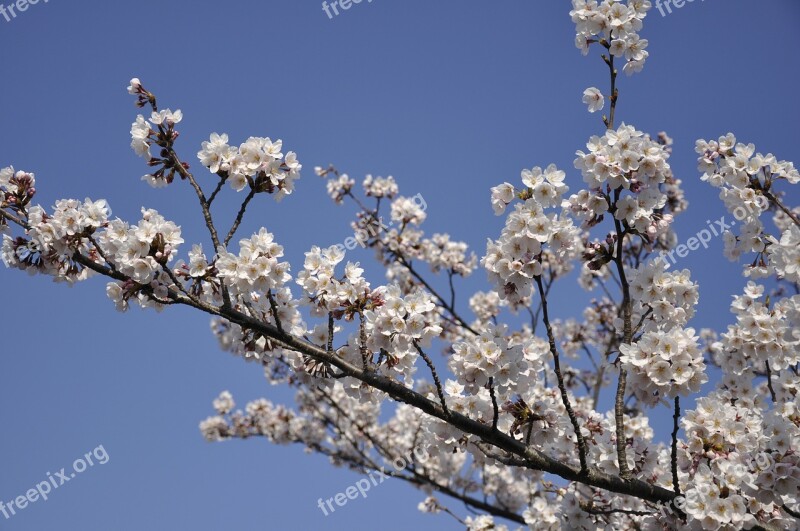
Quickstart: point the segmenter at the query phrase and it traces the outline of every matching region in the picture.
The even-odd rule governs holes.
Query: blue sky
[[[278,206],[269,198],[257,202],[240,235],[265,225],[285,247],[296,272],[303,254],[313,244],[332,245],[346,238],[353,209],[332,206],[312,167],[332,163],[353,176],[393,174],[406,194],[422,193],[428,205],[427,231],[446,231],[483,252],[486,237],[496,237],[503,223],[491,213],[487,189],[505,180],[517,183],[521,168],[554,163],[567,171],[571,190],[580,189],[580,175],[572,167],[573,154],[603,125],[580,101],[583,88],[594,85],[607,90],[606,67],[596,55],[584,58],[574,46],[567,2],[373,0],[328,19],[317,0],[125,2],[52,0],[34,5],[8,22],[0,17],[0,62],[5,83],[0,98],[0,164],[36,172],[39,203],[48,206],[61,197],[108,199],[116,216],[136,220],[141,206],[153,207],[183,226],[186,242],[207,241],[189,189],[181,185],[154,191],[138,179],[147,169],[129,148],[129,127],[137,112],[124,87],[137,75],[165,106],[184,110],[177,150],[199,171],[194,154],[210,132],[227,132],[235,144],[252,135],[284,139],[284,148],[296,151],[306,170],[295,195]],[[415,508],[424,495],[400,483],[387,483],[325,518],[315,504],[358,480],[358,475],[330,467],[324,458],[257,440],[206,444],[196,424],[211,413],[210,401],[223,389],[230,389],[241,404],[264,395],[276,402],[292,399],[284,390],[267,387],[260,370],[218,350],[205,317],[187,309],[116,314],[98,278],[72,288],[0,268],[0,459],[0,500],[9,501],[102,443],[110,458],[7,521],[0,514],[0,529],[37,530],[62,526],[69,529],[351,529],[461,528],[447,517],[420,515]],[[730,132],[779,158],[798,161],[800,58],[796,55],[800,4],[793,0],[710,0],[690,3],[663,18],[654,9],[644,23],[651,56],[642,74],[621,78],[618,118],[652,134],[665,129],[675,140],[672,168],[683,181],[691,208],[675,224],[682,241],[725,213],[713,189],[698,180],[693,141]],[[709,250],[694,252],[678,265],[692,268],[702,288],[696,326],[723,328],[732,320],[726,305],[743,284],[738,267],[721,257],[722,241],[716,239]],[[583,295],[573,281],[556,284],[551,307],[556,316],[578,315]],[[239,197],[228,192],[217,205],[222,220],[233,217]],[[462,284],[464,290],[486,289],[485,274],[481,270]],[[369,254],[352,253],[369,268]]]

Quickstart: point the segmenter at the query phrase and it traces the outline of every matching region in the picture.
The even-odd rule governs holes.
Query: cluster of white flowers
[[[357,313],[365,308],[382,304],[382,295],[379,291],[372,292],[369,283],[363,277],[363,270],[358,263],[348,262],[345,267],[344,275],[341,279],[335,277],[335,267],[344,259],[344,252],[340,246],[334,246],[324,249],[314,246],[310,251],[305,253],[304,269],[298,274],[297,283],[303,287],[306,304],[310,306],[313,316],[326,316],[331,311],[337,319],[345,317],[349,320]]]
[[[562,204],[588,227],[597,223],[609,205],[615,219],[621,221],[626,229],[642,236],[651,244],[668,232],[673,215],[664,211],[670,197],[661,188],[666,182],[670,188],[675,186],[668,160],[671,151],[665,143],[653,140],[647,135],[631,126],[622,124],[617,130],[609,129],[602,137],[592,136],[587,144],[588,152],[577,151],[574,166],[581,171],[584,180],[594,192],[583,191],[571,197]],[[605,184],[612,190],[625,189],[631,193],[613,199],[602,192]]]
[[[6,266],[18,268],[32,273],[41,273],[53,276],[57,280],[72,282],[85,279],[90,274],[89,270],[74,262],[74,253],[97,254],[87,239],[107,224],[110,209],[105,200],[94,201],[87,199],[83,202],[76,200],[58,200],[53,208],[53,212],[49,214],[40,206],[36,205],[27,210],[27,224],[26,237],[13,238],[8,235],[3,235],[2,258]],[[17,172],[24,179],[29,175],[32,182],[32,175],[21,172]],[[8,169],[2,170],[7,173],[14,171]]]
[[[211,133],[209,141],[202,142],[202,148],[197,155],[203,165],[211,171],[225,176],[233,190],[240,191],[248,186],[257,192],[275,193],[277,201],[294,191],[294,182],[299,179],[302,166],[298,161],[295,152],[289,151],[285,156],[282,152],[282,140],[273,141],[267,137],[250,137],[237,148],[229,145],[227,134]]]
[[[565,173],[557,168],[553,163],[543,170],[539,167],[535,167],[529,170],[524,168],[521,173],[521,179],[526,189],[518,193],[512,184],[506,182],[491,189],[492,206],[496,215],[502,215],[509,204],[517,197],[524,199],[532,198],[543,208],[553,207],[560,204],[561,198],[568,188],[564,183]]]
[[[203,250],[202,244],[194,244],[188,254],[189,256],[189,263],[185,269],[188,277],[195,279],[202,279],[208,275],[210,267],[208,260]]]
[[[11,166],[0,169],[0,207],[20,208],[26,206],[36,193],[35,184],[35,177],[33,173],[21,171],[15,171],[12,165]]]
[[[469,394],[477,394],[480,388],[486,387],[491,377],[499,401],[503,402],[523,393],[532,386],[539,373],[543,371],[549,351],[538,342],[517,343],[509,334],[508,326],[488,324],[480,335],[471,337],[467,340],[453,345],[453,353],[449,360],[449,365],[458,382]]]
[[[506,525],[495,522],[494,516],[489,515],[480,515],[475,517],[471,516],[466,517],[464,524],[466,527],[466,531],[508,531],[509,528]]]
[[[132,281],[112,282],[107,285],[106,293],[120,311],[127,310],[129,299],[135,296],[142,307],[153,306],[153,301],[141,288],[149,288],[153,294],[162,299],[166,298],[167,290],[174,283],[165,270],[168,264],[177,254],[178,246],[184,242],[180,227],[173,222],[167,220],[156,211],[151,209],[142,209],[142,218],[136,226],[131,226],[126,222],[116,219],[108,223],[108,228],[99,235],[98,241],[109,263]]]
[[[451,271],[455,274],[465,277],[470,275],[475,268],[477,263],[477,259],[474,253],[468,253],[468,245],[464,242],[451,241],[449,234],[434,234],[430,239],[426,239],[421,242],[421,253],[423,260],[430,264],[432,272],[438,272],[442,270]]]
[[[796,224],[787,224],[780,239],[765,233],[765,228],[759,217],[771,206],[769,198],[777,193],[772,188],[775,183],[783,181],[793,185],[800,183],[800,173],[791,162],[778,160],[774,155],[757,153],[753,144],[737,143],[736,137],[731,132],[715,141],[697,140],[696,147],[699,169],[703,174],[701,179],[720,189],[720,197],[729,211],[743,223],[738,236],[731,231],[724,232],[725,254],[730,260],[737,260],[744,254],[753,252],[761,254],[762,258],[744,271],[755,278],[768,276],[775,273],[792,281],[799,279],[800,259],[796,244],[800,239],[800,230]]]
[[[405,226],[409,224],[420,225],[423,223],[427,216],[426,212],[427,204],[419,193],[412,198],[398,197],[391,203],[391,218],[393,222],[399,223]]]
[[[411,379],[415,369],[414,364],[418,356],[415,344],[421,347],[429,346],[431,341],[442,333],[439,314],[432,295],[422,290],[416,291],[403,297],[397,285],[388,285],[383,292],[383,303],[365,311],[367,325],[366,329],[368,338],[367,347],[374,352],[382,351],[383,355],[389,358],[385,360],[385,366],[403,375],[408,386],[414,383]]]
[[[374,177],[368,173],[363,182],[363,187],[366,195],[370,197],[382,198],[386,198],[390,199],[395,197],[399,193],[399,189],[393,177],[389,176],[385,178],[381,177]]]
[[[746,369],[764,370],[766,362],[773,371],[781,371],[797,365],[800,361],[800,295],[779,299],[771,304],[768,300],[762,303],[765,287],[749,281],[743,294],[734,298],[731,309],[737,318],[737,324],[728,326],[727,333],[722,334],[722,342],[716,345],[720,351],[718,359],[725,370],[741,375]]]
[[[646,263],[630,273],[630,291],[634,302],[632,319],[634,323],[641,322],[642,336],[632,345],[620,345],[621,361],[631,373],[630,386],[642,402],[653,405],[662,399],[699,391],[701,385],[707,381],[702,351],[698,347],[698,339],[693,328],[683,328],[693,316],[699,299],[698,285],[691,281],[689,270],[664,272],[665,264],[661,261],[655,260]],[[616,318],[615,323],[617,330],[623,327],[622,319]]]
[[[778,276],[790,282],[800,284],[800,227],[794,224],[790,224],[782,233],[780,240],[770,235],[768,238],[771,264]]]
[[[608,212],[609,206],[608,200],[601,190],[590,191],[584,189],[562,201],[562,207],[570,211],[571,215],[582,222],[582,228],[589,228],[595,225],[601,221],[605,213]]]
[[[212,403],[218,414],[202,421],[199,426],[202,435],[208,442],[221,441],[233,437],[248,438],[256,435],[261,436],[276,444],[288,444],[296,442],[302,442],[309,445],[317,444],[325,438],[325,430],[324,425],[281,405],[276,405],[265,399],[260,399],[247,403],[245,411],[233,411],[235,404],[229,391],[224,391]]]
[[[664,182],[666,172],[669,168],[668,159],[670,154],[663,145],[631,126],[623,124],[616,130],[608,129],[603,136],[592,136],[587,143],[588,154],[582,151],[576,151],[575,167],[581,171],[585,182],[594,190],[608,183],[612,190],[621,187],[634,191],[641,187],[656,185]]]
[[[225,415],[231,412],[235,407],[235,402],[230,392],[226,390],[226,391],[221,392],[219,396],[212,403],[215,410],[221,415]]]
[[[522,181],[527,188],[517,195],[512,185],[506,183],[492,190],[492,195],[495,212],[502,213],[514,196],[525,200],[515,204],[513,212],[508,215],[500,239],[487,241],[487,251],[481,262],[488,272],[490,280],[502,298],[515,305],[531,296],[535,277],[542,276],[543,265],[553,267],[555,259],[567,261],[581,250],[580,232],[569,217],[545,213],[544,208],[560,205],[562,196],[568,189],[563,183],[564,173],[551,165],[544,171],[537,167],[522,172]],[[553,255],[544,254],[546,244]]]
[[[162,166],[156,171],[141,178],[154,188],[161,188],[173,182],[176,170],[173,161],[169,159],[169,154],[166,150],[177,137],[178,133],[173,127],[183,119],[182,111],[178,110],[173,112],[169,108],[158,112],[153,111],[149,119],[140,114],[132,125],[130,132],[132,138],[130,147],[140,156],[146,159],[149,166]],[[162,149],[158,157],[153,157],[149,149],[154,144]]]
[[[675,328],[667,332],[661,331],[649,331],[644,333],[635,344],[620,344],[621,363],[631,371],[630,385],[642,402],[653,405],[661,399],[698,392],[702,384],[707,381],[702,353],[697,345],[698,340],[693,329]]]
[[[637,269],[630,272],[630,290],[634,303],[634,321],[637,322],[647,313],[643,326],[644,330],[669,329],[687,324],[695,313],[695,308],[699,301],[699,286],[691,280],[691,274],[689,270],[677,270],[670,272],[665,271],[666,264],[660,260],[652,260],[642,265]]]
[[[474,294],[469,300],[469,306],[472,312],[476,315],[477,319],[476,325],[472,328],[482,328],[500,314],[501,307],[503,302],[495,291],[486,292],[480,291]]]
[[[699,528],[709,530],[749,528],[758,521],[771,523],[774,528],[788,529],[795,525],[780,509],[783,505],[795,506],[800,499],[800,455],[795,451],[800,443],[800,428],[785,417],[775,412],[762,413],[762,409],[744,394],[727,390],[719,390],[698,400],[696,409],[687,412],[681,422],[686,434],[686,442],[680,445],[679,465],[688,475],[685,512],[699,523]]]
[[[274,236],[263,227],[249,239],[241,239],[239,243],[240,249],[238,256],[227,251],[221,251],[218,256],[216,262],[219,277],[226,280],[229,287],[233,293],[242,294],[248,294],[252,292],[266,293],[270,290],[282,288],[291,278],[289,272],[290,266],[288,262],[278,261],[284,254],[283,247],[274,241]]]
[[[628,75],[641,71],[649,54],[646,50],[649,41],[641,39],[638,33],[642,29],[643,21],[651,5],[650,0],[630,0],[626,2],[615,0],[572,0],[573,9],[569,12],[576,27],[575,45],[584,55],[588,54],[589,47],[592,43],[600,42],[609,49],[610,54],[615,57],[624,58],[626,62],[622,70]]]
[[[327,181],[327,193],[337,204],[341,204],[344,200],[344,198],[352,189],[356,182],[346,174],[343,174],[338,177]]]

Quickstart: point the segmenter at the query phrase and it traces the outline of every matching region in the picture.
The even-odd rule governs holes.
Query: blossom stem
[[[677,456],[677,447],[678,441],[677,437],[679,429],[680,409],[680,400],[678,395],[674,399],[674,404],[673,427],[672,436],[671,459],[671,467],[673,483],[673,488],[677,496],[681,496],[681,492],[679,482]]]
[[[493,412],[492,429],[496,431],[499,417],[499,410],[494,387],[494,378],[490,376],[489,381],[489,390],[493,408]]]
[[[234,236],[240,225],[243,220],[246,210],[246,209],[250,202],[256,194],[255,189],[251,188],[248,194],[244,200],[235,219],[233,224],[230,229],[222,245],[226,248]]]
[[[577,417],[572,407],[569,399],[561,370],[559,356],[554,336],[549,317],[547,299],[543,286],[540,275],[535,277],[536,281],[541,297],[541,304],[543,321],[547,332],[550,350],[553,356],[554,362],[554,366],[562,401],[572,424],[578,444],[581,475],[587,474],[588,470],[586,458],[587,451],[585,441],[581,432]]]
[[[450,412],[446,404],[445,396],[443,390],[443,388],[436,370],[435,366],[432,361],[415,340],[413,344],[416,350],[426,363],[432,374],[437,391],[441,404],[443,410],[448,417],[450,416]]]
[[[624,425],[624,406],[627,378],[627,371],[620,362],[618,384],[615,399],[616,440],[618,463],[620,475],[623,479],[630,479],[631,474],[628,466],[626,452],[627,442]],[[623,244],[626,233],[623,229],[620,221],[614,219],[617,238],[617,247],[614,259],[619,277],[619,281],[623,294],[622,306],[623,320],[623,344],[630,344],[632,340],[632,325],[631,321],[632,307],[629,286],[624,269],[623,256]],[[620,192],[618,188],[615,192],[615,204],[619,197]]]

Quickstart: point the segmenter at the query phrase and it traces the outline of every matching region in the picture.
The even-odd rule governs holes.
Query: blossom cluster
[[[240,249],[238,255],[225,251],[219,253],[216,262],[216,267],[219,277],[226,280],[229,287],[234,293],[245,294],[252,292],[265,293],[271,290],[282,288],[291,278],[289,272],[290,266],[288,262],[278,261],[284,254],[283,247],[274,241],[274,236],[263,227],[250,238],[240,240],[239,245]]]
[[[382,352],[386,367],[403,376],[408,386],[413,383],[412,377],[415,370],[414,364],[418,356],[418,347],[429,346],[432,340],[442,334],[441,317],[432,295],[422,290],[403,296],[398,286],[389,284],[382,293],[383,303],[364,312],[367,324],[367,347],[373,352]]]
[[[514,211],[507,216],[505,226],[498,241],[487,241],[487,251],[481,262],[489,274],[490,280],[501,297],[516,306],[531,296],[536,277],[540,277],[546,267],[559,269],[558,259],[566,262],[581,250],[580,233],[570,217],[545,212],[544,208],[560,205],[562,196],[568,189],[563,183],[564,173],[552,165],[544,171],[537,167],[522,172],[522,180],[526,188],[517,193],[512,184],[506,183],[492,189],[492,199],[496,214],[501,214],[514,197],[525,200],[514,205]],[[552,255],[544,253],[546,245]]]
[[[800,183],[800,172],[791,162],[778,160],[773,154],[764,155],[755,151],[755,145],[739,143],[731,132],[717,140],[697,140],[696,147],[699,169],[703,174],[701,179],[720,190],[720,198],[731,213],[743,223],[738,235],[729,230],[724,233],[725,255],[732,261],[747,253],[759,253],[762,259],[756,262],[745,270],[746,274],[758,278],[776,273],[780,276],[794,282],[800,280],[800,255],[797,245],[800,240],[800,227],[795,223],[775,223],[782,232],[781,238],[777,238],[766,233],[760,217],[769,207],[777,193],[773,188],[776,183],[783,181],[793,185]]]
[[[764,300],[765,287],[749,281],[743,294],[735,297],[730,310],[736,315],[737,323],[729,326],[727,333],[722,334],[722,340],[717,346],[720,351],[718,359],[725,370],[737,374],[741,374],[748,369],[762,370],[768,362],[771,370],[780,371],[794,367],[800,362],[800,295],[779,299],[771,304]]]
[[[363,188],[365,193],[368,197],[383,198],[391,199],[398,195],[399,189],[394,178],[390,176],[384,178],[379,176],[374,177],[370,174],[367,174],[363,182]]]
[[[51,213],[47,213],[41,206],[35,205],[26,210],[27,222],[26,237],[13,238],[8,235],[3,235],[2,258],[7,267],[13,267],[33,273],[40,273],[53,276],[57,280],[72,282],[87,278],[91,271],[76,263],[74,254],[79,253],[91,254],[93,246],[88,239],[107,224],[110,209],[105,200],[94,201],[87,199],[83,202],[71,200],[57,200]],[[18,171],[15,175],[20,175],[33,181],[33,175]],[[7,175],[14,171],[7,168],[1,171]]]
[[[181,236],[181,229],[174,222],[167,220],[155,210],[142,208],[142,218],[137,225],[131,226],[126,222],[116,219],[108,223],[108,229],[100,234],[98,240],[106,260],[131,280],[111,282],[107,286],[106,293],[120,311],[127,309],[129,299],[135,296],[141,306],[150,306],[152,302],[147,290],[162,300],[166,298],[168,288],[175,284],[166,272],[168,265],[177,254],[178,246],[184,242]]]
[[[698,340],[693,329],[674,328],[668,332],[660,331],[649,331],[644,333],[636,343],[620,345],[621,363],[632,370],[631,386],[643,402],[653,404],[663,397],[672,398],[680,394],[685,396],[699,391],[702,384],[707,381],[702,353],[696,344]]]
[[[491,378],[499,401],[511,400],[512,396],[524,393],[532,386],[539,373],[543,371],[549,351],[538,342],[518,343],[509,334],[507,325],[490,325],[478,336],[471,337],[467,340],[453,345],[453,353],[449,361],[449,365],[458,382],[468,393],[477,394],[479,389],[486,386]]]
[[[714,530],[752,527],[758,521],[769,522],[777,528],[787,529],[791,522],[779,511],[783,505],[797,505],[800,489],[800,457],[796,452],[800,439],[800,428],[776,412],[763,413],[761,407],[748,398],[747,388],[738,391],[721,389],[698,400],[696,409],[687,412],[681,421],[687,437],[679,452],[679,464],[683,472],[688,473],[689,487],[685,493],[685,512],[705,530]]]
[[[626,61],[622,71],[629,75],[641,71],[649,54],[646,49],[648,44],[647,39],[641,39],[638,32],[642,30],[643,22],[651,5],[650,0],[630,0],[626,2],[614,0],[572,0],[573,9],[569,12],[576,27],[575,45],[584,55],[588,54],[589,47],[592,43],[601,42],[606,46],[612,56],[622,58]]]
[[[477,258],[473,253],[468,253],[468,245],[464,242],[452,241],[449,234],[437,234],[433,235],[430,239],[426,239],[421,242],[421,253],[423,260],[429,264],[432,271],[436,273],[442,270],[454,272],[452,273],[465,277],[470,275],[476,266],[477,262]]]
[[[275,193],[277,201],[293,192],[295,181],[300,178],[301,165],[298,161],[295,153],[290,151],[283,155],[282,150],[282,140],[273,141],[268,137],[250,137],[237,148],[228,144],[228,135],[212,133],[208,141],[204,141],[197,155],[201,163],[213,173],[223,176],[234,190],[240,191],[249,186],[254,192]]]
[[[343,174],[338,177],[327,181],[327,190],[328,194],[337,204],[341,204],[344,200],[344,198],[352,189],[356,182],[346,174]]]
[[[641,265],[637,270],[631,272],[630,291],[634,301],[633,312],[633,322],[641,322],[643,332],[635,343],[620,345],[621,362],[631,373],[630,385],[640,400],[644,403],[653,405],[662,399],[697,392],[707,379],[702,351],[698,347],[698,339],[693,328],[683,328],[694,314],[699,298],[698,285],[691,281],[689,270],[664,272],[665,263],[655,260]],[[617,319],[617,328],[622,328],[621,319]]]
[[[339,319],[345,316],[348,320],[365,308],[383,304],[381,294],[377,292],[373,293],[368,282],[363,277],[363,270],[358,263],[347,262],[343,278],[335,278],[335,267],[344,259],[344,252],[340,246],[334,246],[324,249],[314,246],[310,251],[305,253],[304,269],[298,274],[297,283],[304,289],[305,301],[310,307],[313,315],[324,316],[331,312]]]
[[[666,248],[674,243],[674,234],[670,228],[674,213],[680,212],[685,206],[678,181],[674,177],[667,161],[670,155],[669,138],[663,133],[655,140],[632,127],[624,124],[615,130],[609,128],[602,137],[592,136],[587,144],[588,152],[577,150],[574,164],[581,172],[590,189],[581,191],[562,202],[563,208],[581,221],[584,228],[591,228],[602,220],[606,212],[611,213],[625,233],[639,236],[641,241],[630,242],[631,249],[645,247],[650,251],[657,246]],[[619,234],[612,233],[602,242],[586,243],[584,255],[588,270],[584,274],[599,270],[615,257]],[[594,285],[590,279],[583,279],[582,283],[588,286]]]
[[[11,166],[0,169],[0,207],[8,207],[17,209],[25,207],[32,199],[36,193],[35,184],[35,177],[33,173],[21,171],[15,171],[12,165]]]
[[[284,406],[275,404],[265,399],[258,399],[248,403],[244,411],[234,411],[235,403],[231,394],[225,390],[212,403],[218,414],[200,422],[200,430],[206,441],[220,441],[234,437],[244,438],[260,434],[275,444],[286,444],[301,441],[310,445],[325,440],[325,431],[323,426]]]
[[[131,126],[131,147],[136,154],[144,158],[150,166],[162,166],[156,171],[141,178],[154,188],[161,188],[173,182],[177,169],[169,151],[173,143],[179,134],[175,129],[175,125],[181,121],[183,117],[181,110],[173,111],[169,109],[158,111],[153,111],[149,119],[140,114]],[[153,157],[150,149],[154,144],[161,148],[158,157]]]

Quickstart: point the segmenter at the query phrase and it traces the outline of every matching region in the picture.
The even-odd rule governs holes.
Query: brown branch
[[[776,393],[773,387],[771,376],[772,377],[771,367],[770,369],[769,361],[766,361],[765,364],[766,372],[766,376],[768,388],[770,392],[771,398],[773,403],[777,403],[776,397]]]
[[[627,445],[624,426],[624,405],[627,376],[627,372],[620,361],[619,366],[619,377],[615,400],[616,445],[617,449],[618,465],[621,477],[626,480],[632,477],[627,462],[626,449]],[[625,233],[619,220],[614,219],[617,236],[617,244],[616,255],[613,260],[616,265],[619,277],[619,281],[623,294],[622,306],[623,320],[623,344],[630,344],[632,340],[632,304],[629,287],[624,269],[623,258],[623,245]],[[615,193],[615,206],[620,194],[619,188]]]
[[[363,367],[366,372],[370,367],[370,357],[367,345],[366,325],[365,318],[363,311],[358,311],[360,320],[359,327],[360,351],[363,363]]]
[[[589,504],[581,503],[580,507],[583,511],[593,515],[607,515],[616,513],[634,516],[650,516],[658,513],[646,511],[631,510],[610,508],[596,508]]]
[[[334,329],[335,329],[333,313],[328,311],[328,331],[327,346],[327,350],[329,353],[333,353]]]
[[[390,471],[380,470],[385,474],[410,483],[416,486],[422,486],[427,485],[444,494],[463,502],[467,505],[484,511],[490,514],[504,518],[515,522],[524,524],[524,518],[514,512],[498,507],[456,491],[419,472],[413,463],[407,463],[405,468],[413,477],[404,476]],[[391,452],[386,449],[380,441],[375,439],[364,426],[362,426],[337,404],[330,394],[320,389],[320,393],[325,397],[327,403],[338,411],[340,415],[357,427],[359,431],[363,434],[382,457],[390,460],[394,458]],[[374,462],[362,454],[365,461]],[[338,431],[342,433],[338,426],[334,424]],[[377,465],[373,469],[378,470]],[[356,449],[360,454],[360,450]]]
[[[677,454],[677,447],[678,441],[677,437],[679,429],[680,407],[679,395],[674,398],[674,404],[673,427],[672,435],[671,458],[671,467],[673,482],[673,488],[676,496],[680,496],[681,492],[679,483]]]
[[[489,377],[489,391],[492,403],[493,408],[492,429],[496,431],[499,417],[499,410],[494,387],[494,381],[493,377]]]
[[[213,203],[217,195],[221,190],[228,177],[227,172],[220,171],[216,173],[220,178],[215,188],[211,194],[208,198],[207,202],[209,206]]]
[[[447,406],[443,389],[435,367],[432,361],[414,339],[413,344],[416,350],[426,363],[432,374],[437,391],[438,396],[440,400],[442,408],[449,417],[450,412]]]
[[[363,370],[314,344],[279,330],[275,326],[249,316],[229,306],[215,306],[205,302],[192,300],[173,290],[168,290],[168,296],[173,302],[189,306],[208,314],[224,318],[231,322],[248,329],[254,330],[272,339],[277,346],[304,354],[318,361],[335,366],[345,376],[351,377],[387,394],[397,401],[405,403],[422,412],[446,422],[465,433],[473,435],[489,444],[520,458],[518,466],[553,474],[565,479],[612,492],[633,496],[653,503],[665,503],[675,499],[673,491],[634,478],[626,480],[595,469],[589,469],[584,473],[579,469],[550,457],[538,450],[527,447],[521,442],[465,415],[451,411],[448,416],[439,404],[400,383],[374,371]],[[82,255],[76,253],[74,260],[102,275],[121,280],[129,279]]]
[[[764,196],[770,201],[778,208],[784,212],[794,223],[796,225],[800,228],[800,219],[786,206],[774,195],[768,191],[763,191]]]
[[[268,300],[270,305],[270,309],[276,324],[277,329],[283,333],[284,331],[278,313],[278,307],[271,289],[267,291]]]
[[[788,514],[797,519],[800,519],[800,512],[793,510],[785,504],[783,506],[782,504],[782,509]]]
[[[1,216],[23,228],[28,231],[30,228],[29,224],[20,218],[17,217],[2,209],[0,209],[0,216]]]
[[[561,370],[559,356],[554,336],[549,317],[547,299],[540,276],[535,277],[541,297],[541,303],[543,319],[547,334],[550,348],[554,361],[554,368],[557,378],[562,401],[572,424],[578,444],[581,474],[586,474],[588,470],[586,458],[586,444],[582,434],[577,417],[572,407],[565,387],[563,375]]]
[[[237,215],[222,245],[226,248],[238,229],[240,225],[243,220],[247,207],[257,192],[252,187],[251,189],[243,202]]]

